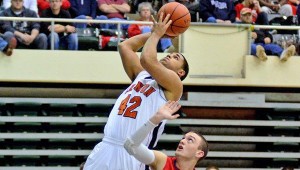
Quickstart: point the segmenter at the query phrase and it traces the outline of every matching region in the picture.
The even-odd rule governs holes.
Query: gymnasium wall
[[[277,87],[299,87],[300,80],[295,78],[300,64],[300,58],[294,57],[284,63],[280,62],[278,57],[272,56],[265,62],[261,62],[255,57],[248,55],[249,38],[247,29],[237,26],[233,27],[223,26],[204,26],[192,25],[179,40],[182,45],[180,49],[187,58],[190,65],[190,74],[184,82],[185,85],[190,85],[237,86]],[[11,57],[0,55],[0,82],[25,82],[68,83],[99,84],[128,84],[129,80],[123,70],[122,64],[118,52],[110,51],[67,51],[35,50],[17,49]],[[165,53],[160,53],[159,57],[165,56]]]

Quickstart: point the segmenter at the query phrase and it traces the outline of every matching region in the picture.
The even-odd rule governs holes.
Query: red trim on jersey
[[[176,167],[176,157],[167,157],[166,163],[163,169],[164,170],[181,170]]]
[[[166,163],[163,169],[164,170],[178,170],[178,169],[175,164],[176,164],[176,157],[167,157]]]

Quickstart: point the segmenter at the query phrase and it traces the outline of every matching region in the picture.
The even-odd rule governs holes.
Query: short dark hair
[[[189,65],[184,55],[180,53],[183,57],[184,61],[183,66],[182,64],[182,69],[186,72],[184,73],[186,74],[181,77],[180,78],[182,82],[187,76],[189,72]]]
[[[219,170],[219,168],[217,166],[213,165],[208,165],[210,166],[206,167],[206,170],[211,170],[212,169]]]

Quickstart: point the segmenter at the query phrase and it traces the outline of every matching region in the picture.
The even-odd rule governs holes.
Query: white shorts
[[[86,162],[84,166],[84,170],[140,170],[145,169],[145,165],[140,162],[133,157],[133,156],[129,155],[122,145],[118,144],[113,144],[108,142],[102,141],[96,145],[91,153],[88,157]]]

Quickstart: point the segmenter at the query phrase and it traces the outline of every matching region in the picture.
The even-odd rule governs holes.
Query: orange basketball
[[[189,11],[184,5],[177,2],[171,2],[162,6],[158,12],[157,16],[158,20],[161,12],[165,13],[164,14],[164,18],[167,14],[170,14],[170,20],[172,20],[172,23],[167,30],[166,33],[168,36],[175,37],[181,34],[187,30],[189,26],[191,21],[191,17]]]

